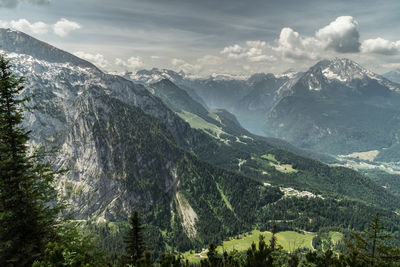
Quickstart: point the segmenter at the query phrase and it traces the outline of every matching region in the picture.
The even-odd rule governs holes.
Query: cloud
[[[362,45],[361,46],[361,51],[364,53],[370,53],[386,55],[393,55],[400,54],[400,41],[393,42],[379,37],[375,39],[370,39],[363,41]]]
[[[153,55],[150,57],[152,60],[157,60],[162,58],[159,56]]]
[[[319,46],[317,41],[313,38],[309,38],[301,37],[299,33],[290,28],[283,28],[281,31],[280,36],[278,40],[278,46],[271,49],[281,53],[285,58],[298,59],[316,59],[317,57],[315,51]]]
[[[38,35],[45,34],[49,32],[50,25],[40,21],[32,23],[25,19],[20,19],[18,20],[11,20],[10,22],[4,21],[0,21],[0,27],[5,28],[11,28],[15,30],[21,31],[28,34],[34,34]],[[52,26],[54,33],[62,37],[67,36],[71,31],[76,30],[82,28],[78,23],[62,18]]]
[[[237,44],[230,46],[225,47],[220,53],[221,54],[227,55],[228,58],[235,59],[245,59],[250,62],[257,62],[274,61],[275,59],[273,56],[264,54],[263,49],[267,44],[263,41],[247,41],[246,43],[246,47],[243,47]]]
[[[349,16],[340,16],[334,21],[325,27],[317,31],[316,36],[324,45],[326,49],[332,49],[337,52],[342,53],[354,53],[360,51],[359,33],[357,27],[358,23],[353,17]]]
[[[248,61],[253,62],[273,62],[277,60],[276,57],[267,55],[259,55],[257,56],[250,57],[249,56]]]
[[[116,58],[115,63],[115,65],[122,67],[127,70],[133,71],[138,69],[144,66],[144,64],[140,57],[131,57],[127,60],[123,60],[119,58]]]
[[[105,59],[103,55],[99,54],[93,54],[87,53],[80,51],[78,51],[74,53],[74,55],[81,58],[91,62],[95,64],[97,66],[101,68],[104,68],[108,66],[109,64],[109,62]]]
[[[244,50],[240,45],[236,44],[234,45],[225,47],[220,53],[222,54],[226,54],[229,58],[235,58],[233,59],[242,58],[244,55]]]
[[[256,40],[258,41],[246,41],[246,45],[250,47],[259,48],[264,47],[268,44],[264,41]]]
[[[20,3],[25,2],[36,5],[46,5],[50,3],[52,1],[48,0],[0,0],[0,8],[16,8]]]
[[[46,34],[48,31],[49,27],[46,23],[39,21],[34,23],[30,23],[28,20],[24,19],[20,19],[18,20],[13,20],[9,22],[4,21],[0,21],[0,26],[4,28],[10,28],[30,34],[38,34],[38,35],[42,34]]]
[[[316,31],[315,36],[302,36],[297,32],[292,29],[287,27],[282,29],[278,40],[277,41],[277,46],[271,47],[275,51],[280,52],[283,57],[293,59],[307,59],[314,60],[320,58],[320,56],[325,54],[325,51],[331,50],[338,53],[355,53],[360,52],[360,43],[359,39],[360,35],[357,28],[359,23],[351,16],[340,16],[328,25]]]
[[[174,58],[171,61],[171,63],[176,69],[184,71],[186,73],[192,73],[199,72],[202,68],[202,66],[197,64],[191,64],[182,59]]]
[[[80,29],[82,27],[76,22],[70,21],[64,18],[61,19],[53,25],[53,29],[54,33],[61,37],[65,37],[66,36],[72,31]]]
[[[197,58],[197,62],[203,65],[217,65],[221,62],[221,58],[217,56],[209,55],[207,55],[202,57],[198,59]]]

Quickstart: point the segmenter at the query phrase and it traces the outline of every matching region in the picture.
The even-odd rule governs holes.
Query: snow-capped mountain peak
[[[312,67],[305,74],[302,79],[308,86],[309,90],[318,91],[322,90],[324,84],[340,83],[352,88],[360,86],[360,84],[366,84],[374,80],[379,84],[386,87],[392,91],[400,92],[400,86],[373,72],[368,70],[352,60],[344,58],[334,58],[330,60],[322,60]]]
[[[130,75],[130,79],[136,82],[144,84],[150,84],[158,82],[164,79],[167,79],[175,83],[179,83],[186,75],[183,71],[179,72],[177,72],[167,69],[162,69],[154,68],[150,70],[145,70],[145,69],[137,71],[136,73]]]
[[[52,46],[46,43],[36,39],[22,32],[8,29],[0,28],[0,50],[10,53],[15,53],[29,55],[33,57],[38,60],[43,60],[50,63],[58,63],[65,64],[69,63],[75,66],[86,68],[90,68],[100,74],[100,70],[92,64],[67,52],[59,50]]]
[[[349,59],[343,58],[333,58],[335,59],[320,62],[323,75],[328,79],[334,79],[338,80],[342,82],[348,82],[354,79],[362,79],[366,77],[375,78],[376,75],[370,71],[364,68],[357,63]]]

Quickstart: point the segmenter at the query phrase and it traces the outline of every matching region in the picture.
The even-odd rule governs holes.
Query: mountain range
[[[246,79],[238,79],[231,76],[222,78],[211,77],[207,78],[192,78],[170,71],[154,69],[144,76],[139,72],[131,77],[137,81],[147,82],[162,77],[169,78],[189,93],[193,91],[203,100],[208,107],[226,109],[234,114],[245,128],[260,135],[271,136],[286,140],[299,147],[336,155],[375,150],[385,153],[384,149],[389,149],[398,143],[398,128],[400,85],[380,75],[374,73],[364,68],[355,62],[348,59],[335,58],[330,60],[322,60],[305,72],[298,73],[291,71],[279,75],[269,74],[255,74]]]
[[[102,245],[110,251],[121,249],[119,245],[128,215],[133,209],[140,210],[154,251],[165,251],[165,247],[174,247],[181,251],[205,245],[254,228],[271,227],[275,222],[282,229],[317,231],[320,227],[333,226],[361,229],[369,219],[367,214],[379,212],[395,232],[398,228],[400,220],[394,211],[400,206],[400,198],[390,188],[386,189],[366,176],[347,168],[331,166],[321,162],[338,163],[334,158],[308,150],[300,149],[281,139],[258,136],[242,127],[240,116],[250,116],[254,107],[260,114],[278,114],[279,109],[286,109],[285,99],[307,97],[325,98],[331,95],[335,82],[327,80],[323,70],[331,70],[330,61],[317,64],[312,70],[304,74],[288,73],[278,77],[270,74],[257,74],[248,79],[237,80],[225,77],[215,77],[211,79],[188,79],[176,72],[155,70],[137,72],[137,82],[103,72],[92,64],[23,33],[0,28],[0,51],[12,63],[15,74],[25,77],[25,95],[33,95],[30,105],[41,107],[25,114],[25,127],[31,131],[31,145],[56,146],[60,150],[52,159],[56,168],[65,168],[70,171],[57,179],[57,189],[69,204],[68,211],[75,219],[87,222],[89,228],[102,236]],[[389,112],[381,106],[392,105],[395,113],[397,85],[385,79],[377,78],[368,72],[357,81],[344,82],[335,101],[345,97],[350,89],[352,97],[363,96],[362,104]],[[284,118],[264,116],[269,126]],[[241,101],[252,109],[233,109],[233,105]],[[377,94],[370,87],[378,84],[382,90]],[[307,87],[312,80],[313,90]],[[225,95],[225,100],[217,101]]]

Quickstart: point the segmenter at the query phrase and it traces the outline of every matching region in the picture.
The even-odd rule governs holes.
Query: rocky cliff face
[[[157,99],[147,92],[143,86],[136,85],[118,76],[106,75],[88,63],[76,65],[63,57],[51,59],[56,62],[38,59],[30,55],[6,51],[11,47],[2,47],[7,58],[11,60],[17,74],[25,77],[26,94],[35,94],[31,104],[41,107],[32,113],[27,113],[25,126],[32,131],[31,137],[34,144],[43,144],[47,146],[56,146],[61,148],[57,161],[57,167],[68,168],[70,172],[66,180],[60,181],[60,188],[71,197],[72,210],[78,219],[87,219],[97,215],[103,218],[115,219],[117,215],[124,217],[134,203],[152,203],[152,197],[133,195],[123,197],[124,190],[118,175],[126,175],[123,170],[118,173],[121,168],[118,164],[127,160],[122,158],[119,163],[111,157],[116,156],[118,147],[125,147],[131,136],[121,137],[121,133],[132,134],[143,129],[129,129],[137,124],[134,121],[130,124],[126,122],[130,117],[126,118],[126,114],[132,113],[132,109],[139,108],[140,113],[135,115],[139,117],[145,116],[143,111],[156,117],[165,122],[168,126],[160,131],[170,135],[172,141],[184,142],[181,136],[187,125],[177,117]],[[169,185],[173,167],[171,163],[164,162],[165,180],[161,184]],[[23,41],[23,45],[27,44],[26,35],[23,40],[17,36],[21,33],[9,32],[9,34],[16,35],[15,40]],[[19,47],[17,41],[14,51],[28,51]],[[146,164],[139,165],[138,169],[145,168]],[[124,122],[120,120],[126,120],[124,125],[115,125]],[[152,142],[156,143],[160,140],[156,138]],[[71,61],[80,62],[79,58]]]

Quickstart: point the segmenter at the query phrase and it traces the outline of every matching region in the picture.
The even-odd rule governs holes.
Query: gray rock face
[[[119,217],[125,217],[134,205],[149,205],[156,199],[144,191],[127,190],[127,179],[136,180],[134,172],[128,173],[119,165],[127,163],[127,158],[118,160],[113,159],[118,153],[122,155],[136,149],[135,145],[123,148],[131,137],[128,133],[121,133],[124,129],[137,131],[129,125],[120,125],[121,120],[128,119],[127,114],[147,113],[166,123],[165,135],[172,133],[173,138],[184,147],[186,142],[180,137],[189,126],[151,94],[142,86],[117,76],[104,74],[93,65],[70,54],[48,45],[20,32],[0,29],[0,52],[10,59],[16,74],[25,77],[25,94],[35,94],[31,104],[41,108],[25,115],[25,127],[32,130],[31,137],[32,145],[56,146],[61,149],[56,159],[56,167],[69,169],[69,174],[59,179],[57,187],[70,199],[71,211],[77,219],[86,219],[93,218],[114,220]],[[173,182],[174,157],[173,152],[170,157],[156,164],[163,165],[163,181],[158,181],[160,193],[166,191]],[[146,172],[151,169],[156,161],[148,158],[149,162],[141,162],[145,160],[136,154],[137,158],[129,158],[129,164],[136,165],[138,171]],[[101,131],[102,135],[97,134]]]

